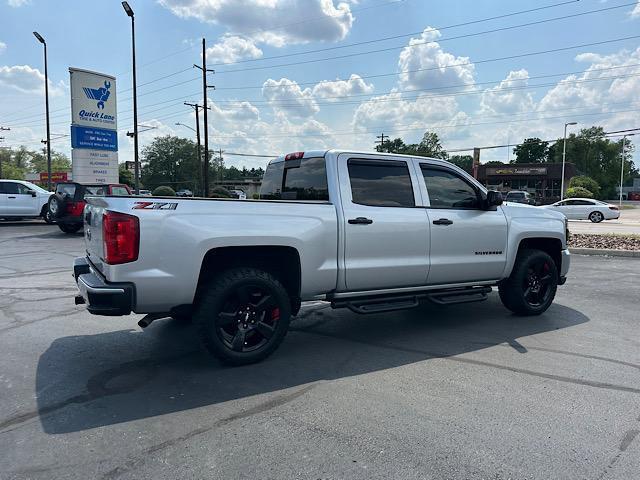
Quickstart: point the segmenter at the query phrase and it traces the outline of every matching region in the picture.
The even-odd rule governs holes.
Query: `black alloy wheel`
[[[201,340],[210,353],[225,363],[235,365],[241,365],[258,362],[271,354],[279,345],[286,335],[292,314],[291,300],[287,291],[278,278],[268,272],[250,267],[239,267],[222,272],[208,284],[203,287],[193,315],[193,320],[198,329]]]
[[[218,335],[226,347],[235,352],[251,352],[262,348],[274,335],[280,316],[280,310],[274,296],[273,292],[261,285],[248,284],[240,287],[231,293],[224,301],[224,306],[218,314],[218,318],[216,323]]]

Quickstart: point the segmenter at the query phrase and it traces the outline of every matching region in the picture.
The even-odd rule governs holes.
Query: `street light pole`
[[[127,1],[123,1],[122,5],[126,13],[131,19],[132,58],[133,106],[133,120],[134,124],[133,128],[134,150],[134,169],[135,195],[139,194],[140,173],[139,158],[138,135],[137,104],[137,89],[136,72],[135,37],[135,22],[134,13]]]
[[[47,181],[48,189],[50,192],[52,188],[51,181],[52,174],[51,169],[51,158],[50,135],[50,119],[49,114],[48,79],[47,45],[45,40],[39,33],[34,31],[33,34],[44,47],[44,60],[45,82],[45,98],[46,120],[46,132],[47,138],[46,142],[47,156]]]
[[[569,122],[564,124],[564,137],[563,148],[562,165],[561,188],[560,196],[560,200],[563,200],[564,196],[564,184],[565,174],[566,152],[566,144],[567,130],[567,126],[572,125],[576,125],[578,122]]]

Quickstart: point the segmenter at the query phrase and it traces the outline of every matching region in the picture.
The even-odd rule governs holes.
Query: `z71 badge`
[[[160,210],[176,210],[178,203],[160,202],[152,202],[142,201],[140,202],[135,202],[132,209],[139,209]]]

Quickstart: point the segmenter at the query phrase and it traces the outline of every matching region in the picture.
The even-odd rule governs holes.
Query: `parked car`
[[[82,184],[74,182],[57,183],[55,194],[50,197],[48,207],[51,217],[62,231],[66,233],[75,233],[83,227],[83,213],[86,202],[85,196],[130,196],[132,193],[131,189],[125,184]]]
[[[176,196],[181,197],[193,197],[193,192],[188,189],[181,189],[176,192]]]
[[[239,199],[241,200],[245,200],[248,198],[247,197],[244,191],[240,190],[229,190],[229,191],[233,198]]]
[[[86,256],[75,259],[73,271],[80,292],[75,303],[86,303],[91,314],[103,315],[149,314],[137,323],[146,328],[156,317],[192,318],[206,348],[222,361],[236,365],[259,361],[272,353],[282,341],[302,301],[326,300],[335,308],[348,308],[362,315],[415,307],[422,298],[443,305],[484,300],[495,285],[505,307],[520,315],[539,315],[548,309],[558,286],[564,284],[571,260],[566,242],[566,218],[558,212],[517,204],[502,204],[502,194],[487,189],[463,170],[444,160],[379,153],[332,150],[292,153],[270,162],[263,177],[260,200],[206,199],[147,199],[115,197],[87,198],[85,238]]]
[[[53,193],[46,190],[30,182],[19,180],[10,180],[2,179],[0,182],[0,218],[11,219],[34,218],[40,217],[48,223],[53,223],[48,208],[48,202],[50,197]]]
[[[563,213],[568,219],[583,220],[588,219],[594,223],[598,223],[604,220],[617,219],[621,216],[618,206],[592,199],[584,198],[570,198],[548,205],[543,206],[542,208],[554,210]]]
[[[536,205],[535,198],[529,192],[525,191],[511,191],[506,194],[505,201],[531,205]]]

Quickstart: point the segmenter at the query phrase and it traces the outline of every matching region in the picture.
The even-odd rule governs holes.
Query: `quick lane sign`
[[[116,81],[115,77],[79,69],[70,68],[72,123],[76,125],[112,129],[117,129],[116,90]]]
[[[71,133],[72,153],[72,168],[74,180],[81,183],[117,183],[119,179],[118,166],[118,152],[116,94],[116,78],[112,76],[80,69],[70,68],[71,101],[72,117]]]
[[[81,126],[71,125],[71,134],[72,148],[92,149],[112,151],[118,151],[117,138],[117,131],[98,128],[89,128]]]

